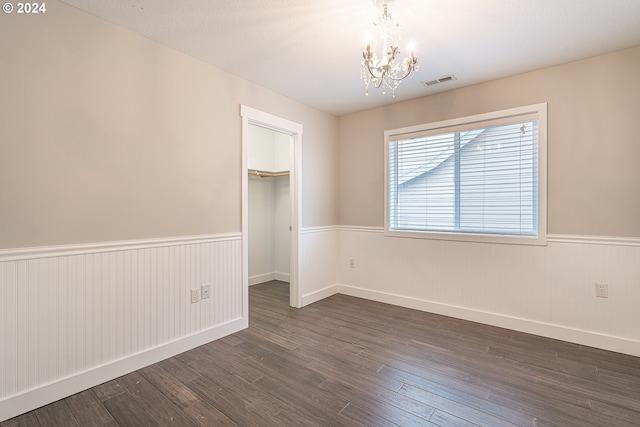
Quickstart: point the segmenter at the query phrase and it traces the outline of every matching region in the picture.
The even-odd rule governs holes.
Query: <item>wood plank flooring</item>
[[[640,358],[615,353],[341,295],[331,297],[301,309],[289,308],[288,284],[271,282],[250,287],[250,328],[2,423],[1,426],[388,426],[436,425],[445,426],[640,426]]]

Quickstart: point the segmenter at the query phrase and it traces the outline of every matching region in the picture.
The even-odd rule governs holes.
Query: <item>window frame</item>
[[[384,230],[385,236],[394,237],[428,239],[471,242],[530,245],[546,245],[547,237],[547,103],[539,103],[530,105],[424,124],[394,129],[384,131]],[[530,236],[482,233],[447,232],[412,230],[398,230],[390,229],[390,216],[389,185],[389,141],[405,138],[411,134],[454,132],[472,126],[482,126],[484,122],[508,121],[526,115],[535,115],[538,122],[538,158],[537,167],[538,185],[537,236]]]

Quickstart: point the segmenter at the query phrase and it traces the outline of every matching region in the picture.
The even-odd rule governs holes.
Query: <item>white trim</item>
[[[337,230],[338,226],[319,226],[317,227],[306,227],[301,230],[302,234],[307,234],[323,232],[328,232]]]
[[[282,281],[283,282],[290,283],[291,278],[290,280],[291,275],[289,273],[275,272],[274,275],[274,280]]]
[[[193,334],[121,359],[113,361],[87,371],[67,377],[37,388],[17,394],[0,401],[0,421],[6,420],[76,393],[174,356],[223,337],[239,331],[248,327],[246,318],[241,318]]]
[[[550,234],[546,237],[548,242],[559,243],[582,244],[608,245],[619,246],[629,246],[636,247],[640,246],[640,238],[615,237],[599,236],[562,235],[554,235]]]
[[[302,231],[303,234],[308,234],[324,232],[342,231],[361,232],[384,233],[384,227],[367,227],[361,226],[339,225],[333,225],[331,226],[305,227]]]
[[[341,292],[340,291],[341,287],[338,285],[333,285],[327,287],[311,293],[303,296],[302,298],[303,306],[306,306]]]
[[[290,266],[290,278],[289,282],[290,296],[290,305],[293,307],[302,307],[302,301],[299,280],[301,253],[301,247],[302,207],[302,136],[303,132],[302,125],[287,121],[289,129],[297,131],[291,136],[293,147],[291,154],[290,189],[291,199],[291,231]]]
[[[253,276],[249,277],[248,282],[248,286],[252,286],[263,283],[275,280],[281,281],[285,282],[290,283],[290,274],[286,273],[276,272],[268,273]]]
[[[552,324],[487,312],[394,294],[340,284],[336,285],[338,293],[427,312],[490,325],[560,340],[636,356],[640,356],[640,342],[621,337],[596,333]]]
[[[372,227],[350,226],[337,226],[337,230],[340,231],[357,232],[378,233],[384,233],[384,228],[382,227]]]
[[[402,136],[403,137],[413,137],[414,133],[424,134],[434,130],[440,132],[448,128],[469,125],[483,124],[487,122],[493,123],[495,122],[502,123],[507,119],[513,117],[518,117],[537,114],[539,119],[540,110],[547,111],[547,103],[539,103],[525,106],[517,107],[495,111],[468,116],[444,120],[440,121],[393,129],[384,131],[385,138]]]
[[[248,286],[252,286],[263,283],[275,280],[275,273],[266,273],[264,274],[263,274],[252,276],[248,278]]]
[[[240,240],[243,236],[239,233],[222,234],[176,237],[133,240],[124,241],[102,242],[82,244],[61,245],[40,247],[21,248],[0,250],[0,262],[34,259],[87,254],[139,249],[197,244],[223,241]]]
[[[598,245],[627,246],[636,247],[640,246],[640,237],[622,237],[606,236],[578,235],[547,234],[547,243],[591,244]],[[304,232],[329,231],[362,232],[369,233],[384,233],[384,227],[367,227],[343,225],[328,227],[319,227],[312,229],[305,229]]]
[[[303,134],[303,127],[301,124],[279,117],[275,115],[252,108],[245,105],[241,105],[241,116],[247,118],[252,123],[280,132],[290,135],[296,134],[301,135]]]
[[[477,233],[451,232],[446,233],[425,231],[407,231],[389,230],[384,233],[386,237],[435,240],[452,241],[472,243],[506,244],[515,245],[524,245],[547,246],[547,241],[546,235],[542,236],[508,235],[487,234]]]
[[[240,112],[242,116],[241,137],[241,210],[242,256],[242,275],[242,309],[243,317],[248,319],[249,315],[248,289],[249,285],[248,246],[249,248],[248,235],[248,229],[249,225],[248,214],[248,146],[249,133],[248,129],[249,119],[243,115],[244,107],[241,105]]]

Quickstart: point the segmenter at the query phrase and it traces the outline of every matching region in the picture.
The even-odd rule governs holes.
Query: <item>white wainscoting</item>
[[[0,420],[4,420],[247,327],[248,317],[242,311],[241,234],[221,235],[0,251]],[[304,306],[339,292],[346,294],[640,356],[640,261],[640,240],[571,236],[548,236],[547,247],[471,243],[385,237],[380,228],[334,226],[302,229],[300,291]],[[209,282],[212,298],[191,305],[189,290]],[[609,299],[595,298],[595,282],[609,283]],[[349,259],[355,260],[355,268],[349,268]]]
[[[206,236],[11,250],[0,250],[0,421],[4,420],[237,331],[247,327],[248,319],[243,310],[241,234]],[[203,284],[210,284],[211,297],[194,304],[190,303],[190,289],[199,288]]]
[[[535,334],[633,355],[640,357],[640,240],[579,236],[548,236],[548,246],[507,245],[386,237],[381,228],[338,227],[337,287],[332,291]],[[608,283],[610,298],[595,298],[595,282]],[[349,268],[349,259],[355,259],[355,268]]]

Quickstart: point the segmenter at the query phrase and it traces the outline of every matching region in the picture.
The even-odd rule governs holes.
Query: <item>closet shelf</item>
[[[285,176],[289,176],[291,172],[287,171],[277,172],[267,172],[255,170],[249,170],[248,173],[250,175],[254,175],[263,178],[276,177]]]

